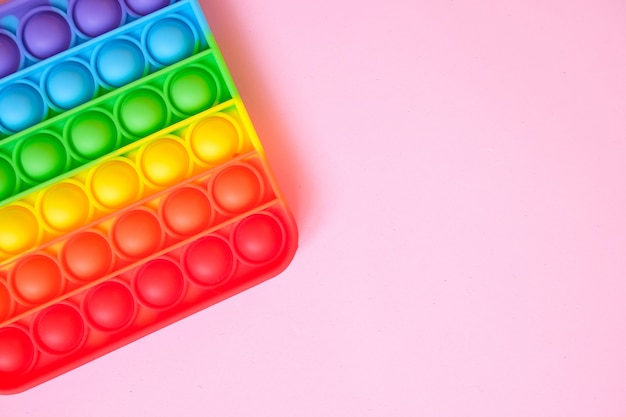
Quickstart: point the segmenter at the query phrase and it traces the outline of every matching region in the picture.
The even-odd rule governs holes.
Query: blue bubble
[[[98,52],[95,62],[96,70],[102,81],[111,86],[117,88],[141,78],[144,73],[146,65],[145,59],[141,50],[137,45],[130,41],[122,39],[109,42]]]
[[[28,128],[40,122],[44,119],[46,112],[46,107],[42,98],[38,90],[30,85],[23,83],[14,83],[0,92],[0,123],[8,130],[15,132]]]
[[[89,69],[84,65],[78,62],[72,61],[57,64],[48,74],[45,83],[45,89],[50,100],[54,105],[61,109],[67,110],[75,107],[87,102],[94,96],[96,87],[95,82]]]
[[[154,24],[149,30],[146,36],[146,46],[149,53],[155,61],[162,65],[170,65],[192,55],[194,51],[196,42],[194,33],[190,26],[179,19],[168,18]]]

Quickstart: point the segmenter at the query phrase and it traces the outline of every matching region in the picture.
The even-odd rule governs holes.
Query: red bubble
[[[215,177],[213,184],[213,197],[218,206],[227,212],[234,213],[241,213],[251,209],[259,204],[262,194],[262,186],[258,176],[251,168],[244,166],[237,165],[226,168]]]
[[[216,285],[224,281],[230,277],[234,270],[234,257],[229,244],[224,240],[215,236],[207,236],[191,244],[185,253],[183,260],[187,274],[193,282],[201,286],[211,286]]]
[[[284,233],[281,226],[275,218],[264,214],[254,214],[241,221],[236,228],[233,235],[233,241],[236,249],[242,259],[250,263],[264,263],[272,261],[281,252],[284,242]]]
[[[130,323],[133,318],[135,311],[135,303],[133,295],[126,286],[120,283],[112,281],[104,283],[92,289],[86,298],[84,306],[88,319],[98,328],[109,331],[117,330],[121,329]]]
[[[201,232],[207,228],[211,220],[211,206],[207,196],[199,189],[190,187],[186,187],[175,191],[164,200],[161,213],[165,224],[170,230],[177,234],[185,236],[190,236]]]
[[[62,275],[59,266],[54,259],[48,256],[40,254],[35,254],[25,258],[16,265],[12,272],[12,285],[16,293],[29,303],[37,304],[48,301],[56,296],[60,291],[62,287]]]
[[[71,238],[66,244],[62,250],[61,259],[66,270],[73,276],[81,280],[91,280],[99,278],[107,274],[111,268],[113,257],[112,250],[106,238],[98,233],[92,232],[85,232]]]
[[[145,305],[155,308],[163,308],[171,306],[177,302],[182,296],[184,289],[184,279],[183,274],[179,267],[173,262],[167,259],[160,258],[149,262],[140,268],[137,273],[133,282],[133,288],[141,302]]]
[[[78,348],[84,339],[85,333],[85,325],[81,315],[78,310],[68,305],[62,304],[58,304],[47,309],[40,313],[34,324],[33,332],[42,348],[52,353],[61,354],[68,353]]]
[[[35,350],[32,342],[30,338],[23,330],[14,327],[0,328],[0,373],[18,373],[27,370],[31,365],[35,357]]]
[[[112,229],[112,237],[115,245],[122,255],[132,258],[140,258],[145,257],[157,251],[161,248],[162,240],[162,231],[159,221],[155,215],[148,211],[144,210],[135,210],[122,215],[116,222]]]

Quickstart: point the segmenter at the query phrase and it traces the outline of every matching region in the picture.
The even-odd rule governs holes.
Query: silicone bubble
[[[91,208],[87,194],[81,187],[74,183],[67,182],[63,182],[52,185],[42,194],[40,202],[40,212],[46,224],[56,231],[67,232],[75,229],[87,222],[90,216]]]
[[[57,354],[67,354],[77,349],[81,345],[85,338],[86,332],[85,324],[79,311],[75,308],[66,304],[59,304],[48,308],[40,313],[34,321],[32,331],[39,346],[50,353]]]
[[[27,303],[34,304],[42,303],[50,300],[56,296],[61,291],[63,282],[60,268],[56,261],[49,256],[41,254],[35,254],[22,258],[11,271],[12,287],[18,296]]]
[[[140,158],[140,169],[148,181],[157,186],[165,187],[173,185],[185,178],[190,165],[188,154],[183,144],[174,139],[165,138],[152,142],[142,150]]]
[[[233,241],[236,249],[242,259],[246,262],[260,264],[272,261],[281,252],[285,239],[283,229],[276,219],[268,215],[262,214],[253,214],[240,222],[234,231],[233,236]]]
[[[13,166],[11,162],[7,159],[0,155],[0,200],[10,197],[14,193],[16,186],[17,177]]]
[[[41,182],[51,179],[63,173],[68,162],[65,147],[59,139],[51,134],[47,133],[38,133],[25,137],[21,145],[16,148],[15,157],[21,170],[25,176],[34,181]]]
[[[118,209],[126,206],[135,201],[139,196],[141,192],[141,185],[139,177],[132,165],[128,161],[119,159],[106,162],[96,168],[91,176],[90,187],[92,193],[97,202],[103,206],[110,209]]]
[[[212,165],[217,165],[225,162],[231,159],[236,153],[239,145],[240,137],[239,129],[227,118],[218,116],[214,116],[204,120],[195,125],[191,130],[188,136],[188,140],[191,148],[194,154],[201,162]]]
[[[69,122],[67,129],[66,136],[71,150],[78,156],[87,160],[92,160],[109,153],[118,147],[119,139],[119,135],[114,121],[109,115],[101,111],[95,110],[89,110],[81,112]]]
[[[161,211],[163,222],[168,229],[176,234],[184,236],[190,236],[201,232],[206,229],[211,221],[211,206],[207,195],[200,189],[193,187],[185,187],[174,191],[163,200]]]
[[[170,65],[186,58],[192,55],[196,47],[196,42],[195,35],[191,27],[182,20],[174,18],[165,18],[152,25],[145,36],[145,43],[149,54],[156,62],[162,65]]]
[[[122,215],[116,222],[111,230],[111,236],[115,246],[122,255],[131,258],[140,258],[145,257],[159,250],[161,246],[163,238],[161,226],[155,215],[146,210],[133,210]]]
[[[132,135],[139,137],[144,137],[161,129],[167,125],[168,114],[167,107],[164,100],[158,93],[153,90],[145,88],[141,88],[135,90],[124,98],[118,108],[118,117],[125,129]]]
[[[119,282],[111,281],[102,284],[92,289],[86,297],[83,306],[88,320],[93,326],[101,330],[109,331],[120,330],[130,323],[134,316],[135,310],[135,303],[133,295],[127,287]]]
[[[0,60],[0,79],[17,71],[21,64],[21,54],[18,45],[12,37],[5,33],[0,32],[0,57],[3,57]]]
[[[0,251],[11,254],[17,254],[31,248],[37,244],[40,235],[39,226],[36,216],[29,208],[19,205],[11,205],[0,208]]]
[[[16,132],[32,126],[42,121],[46,114],[47,108],[39,91],[34,87],[29,84],[16,82],[9,85],[0,92],[0,124],[9,130]]]
[[[88,101],[94,96],[96,89],[96,84],[90,70],[82,63],[75,61],[67,61],[58,63],[48,72],[44,83],[46,92],[52,104],[61,109],[66,110],[76,107]]]
[[[61,253],[60,258],[65,270],[73,277],[82,281],[87,281],[99,278],[107,274],[112,267],[113,257],[112,249],[108,241],[105,237],[98,233],[90,231],[86,231],[78,234],[69,239],[64,246]]]
[[[8,327],[0,329],[0,373],[11,373],[16,374],[26,371],[31,365],[35,358],[35,350],[32,342],[29,336],[21,329],[14,327]]]
[[[143,53],[138,45],[127,39],[113,39],[104,44],[101,49],[97,52],[94,64],[98,75],[105,83],[112,87],[118,88],[142,77],[146,69],[146,62]]]
[[[89,37],[95,37],[110,31],[118,27],[122,22],[123,17],[122,8],[118,0],[77,0],[73,3],[72,16],[76,27],[84,34]]]
[[[41,8],[33,13],[25,19],[20,31],[23,44],[28,52],[34,57],[38,59],[45,59],[66,50],[70,45],[72,41],[72,33],[66,18],[53,8]]]
[[[216,81],[212,74],[205,70],[194,67],[177,72],[169,81],[168,92],[170,101],[176,110],[186,115],[193,115],[211,107],[216,102],[218,91],[218,86]]]
[[[226,168],[217,174],[212,184],[212,192],[214,200],[221,209],[230,213],[242,213],[251,209],[258,205],[262,197],[262,184],[257,173],[250,166],[235,165]]]
[[[145,15],[149,14],[166,6],[170,3],[170,0],[124,0],[130,10],[134,13],[138,15]]]
[[[12,299],[10,294],[6,286],[0,281],[0,323],[7,318],[11,312],[12,304]]]
[[[158,309],[172,306],[182,297],[185,286],[183,274],[179,267],[169,259],[160,258],[150,261],[144,265],[137,271],[132,284],[133,288],[137,295],[140,302],[149,307]]]
[[[192,282],[200,286],[213,286],[221,283],[228,279],[234,271],[235,262],[233,254],[229,244],[223,239],[215,236],[209,236],[200,239],[190,245],[184,254],[183,261],[187,273]]]

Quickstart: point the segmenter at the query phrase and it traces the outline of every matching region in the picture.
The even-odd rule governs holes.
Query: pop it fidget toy
[[[297,246],[297,227],[270,171],[265,154],[196,0],[15,0],[0,6],[0,393],[9,394],[28,389],[257,284],[281,272],[290,263]]]

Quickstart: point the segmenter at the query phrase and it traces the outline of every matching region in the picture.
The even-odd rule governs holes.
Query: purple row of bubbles
[[[0,79],[17,71],[23,66],[25,57],[33,61],[43,60],[66,50],[74,44],[77,36],[81,38],[94,38],[115,29],[124,23],[128,13],[133,17],[144,16],[169,5],[173,0],[70,0],[67,12],[59,8],[46,5],[35,7],[24,14],[19,21],[16,30],[16,35],[5,28],[0,28]]]
[[[124,0],[125,9],[119,0],[70,0],[69,10],[69,14],[75,25],[80,32],[88,37],[95,37],[101,35],[114,29],[122,24],[126,10],[133,15],[142,16],[149,14],[170,4],[171,0]]]

